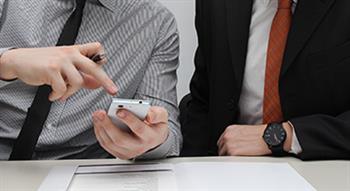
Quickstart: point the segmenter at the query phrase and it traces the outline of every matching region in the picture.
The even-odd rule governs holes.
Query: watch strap
[[[286,139],[286,137],[280,144],[275,146],[269,145],[268,144],[270,151],[271,149],[272,155],[272,156],[279,157],[287,156],[289,154],[285,151],[284,150],[283,146]],[[268,124],[268,126],[272,125],[276,125],[277,124],[285,131],[282,124],[280,123],[270,123],[272,124]]]
[[[284,151],[283,146],[283,144],[282,144],[278,146],[275,146],[269,147],[272,152],[272,156],[279,157],[287,156],[288,154],[288,153]]]

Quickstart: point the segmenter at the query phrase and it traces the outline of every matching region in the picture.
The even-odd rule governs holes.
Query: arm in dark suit
[[[184,98],[180,104],[182,133],[184,138],[183,147],[181,155],[184,156],[190,156],[207,155],[208,145],[208,108],[209,86],[208,79],[207,68],[204,57],[205,54],[202,45],[202,41],[204,32],[203,7],[203,0],[196,0],[196,28],[198,35],[199,46],[198,46],[195,57],[195,71],[191,81],[190,87],[191,93]]]
[[[336,159],[350,159],[350,111],[348,111],[336,117],[332,117],[327,115],[315,115],[297,118],[292,120],[291,121],[295,129],[296,134],[303,150],[299,157],[303,160],[312,160],[319,159],[317,160]]]

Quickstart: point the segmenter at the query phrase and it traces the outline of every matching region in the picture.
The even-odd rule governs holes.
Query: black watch
[[[287,154],[284,150],[283,148],[285,140],[286,140],[287,134],[281,123],[269,123],[267,127],[264,132],[263,138],[266,143],[271,151],[273,156],[284,156]]]

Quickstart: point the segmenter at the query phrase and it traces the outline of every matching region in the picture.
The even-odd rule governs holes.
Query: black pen
[[[91,59],[91,60],[98,64],[98,63],[106,58],[106,56],[103,52],[102,54],[97,54],[89,58]]]

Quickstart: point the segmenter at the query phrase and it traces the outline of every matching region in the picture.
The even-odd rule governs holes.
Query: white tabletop
[[[218,161],[228,162],[226,161],[235,162],[287,162],[300,174],[319,191],[350,191],[350,161],[327,161],[307,162],[303,162],[297,159],[291,158],[248,157],[216,157],[210,158],[176,158],[159,161],[166,163],[191,162],[208,162],[213,161],[220,162]],[[124,161],[116,160],[110,159],[112,160],[79,160],[71,161],[73,160],[61,161],[34,161],[12,162],[8,162],[6,161],[0,162],[0,191],[33,191],[37,190],[39,186],[52,167],[65,165],[88,164],[101,164],[130,163]]]

